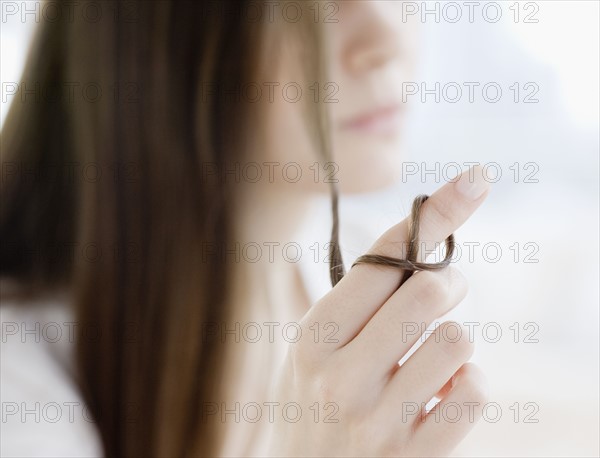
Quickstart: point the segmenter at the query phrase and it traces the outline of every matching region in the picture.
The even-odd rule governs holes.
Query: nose
[[[386,15],[386,9],[377,6],[377,2],[358,2],[362,6],[355,8],[352,14],[356,16],[353,29],[348,35],[343,53],[343,61],[348,71],[355,74],[363,74],[381,68],[400,55],[400,43],[394,26],[389,22],[394,19]]]

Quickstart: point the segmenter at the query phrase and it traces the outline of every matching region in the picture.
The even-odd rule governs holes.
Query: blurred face
[[[288,167],[282,185],[291,183],[299,169],[304,176],[294,186],[303,190],[325,190],[324,183],[330,177],[338,179],[341,192],[359,192],[372,191],[390,185],[399,175],[401,164],[401,129],[405,115],[405,109],[401,97],[402,82],[410,79],[412,69],[415,34],[414,25],[401,23],[400,1],[337,1],[340,10],[332,18],[338,19],[338,23],[323,23],[328,45],[328,81],[304,84],[298,80],[302,63],[284,53],[277,67],[276,81],[280,82],[274,102],[267,108],[265,137],[266,151],[259,153],[268,160],[282,163],[282,168],[287,164],[296,163],[300,166]],[[307,130],[301,103],[292,103],[298,91],[292,86],[288,86],[287,101],[278,90],[289,82],[297,82],[303,90],[302,96],[325,103],[330,115],[330,125],[335,165],[325,169],[314,164],[320,158]]]

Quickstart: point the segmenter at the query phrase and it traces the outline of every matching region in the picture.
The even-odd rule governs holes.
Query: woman
[[[467,361],[473,349],[466,339],[431,338],[399,367],[398,363],[420,336],[403,334],[402,323],[430,323],[463,299],[467,283],[453,268],[415,274],[398,289],[404,272],[363,262],[344,275],[337,239],[337,184],[342,192],[370,191],[391,184],[400,169],[398,122],[402,114],[399,86],[411,69],[411,27],[402,23],[395,2],[298,3],[161,1],[93,4],[102,12],[93,16],[85,2],[82,11],[41,25],[24,74],[19,101],[13,104],[2,134],[3,165],[13,171],[2,182],[2,276],[18,286],[2,301],[15,313],[40,313],[51,294],[77,323],[72,377],[92,417],[94,429],[106,456],[307,455],[431,456],[448,454],[472,427],[485,400],[481,373]],[[306,214],[311,194],[332,191],[334,223],[331,256],[333,289],[315,305],[310,304],[295,265],[279,257],[251,262],[234,254],[237,244],[289,242]],[[429,247],[442,242],[476,210],[489,190],[476,168],[441,188],[422,206],[418,236]],[[295,342],[239,339],[235,334],[249,323],[299,323]],[[409,219],[386,231],[368,253],[406,259]],[[424,409],[436,394],[444,402],[473,408],[457,421],[450,421]],[[28,362],[4,350],[5,374]],[[25,97],[27,87],[53,87],[51,96]],[[250,177],[248,163],[274,172]],[[78,164],[86,179],[73,179],[68,164]],[[86,247],[64,257],[65,247]],[[87,89],[73,96],[74,81]],[[37,454],[61,453],[41,448]]]

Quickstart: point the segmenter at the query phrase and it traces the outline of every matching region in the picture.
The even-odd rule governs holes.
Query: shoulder
[[[1,431],[0,456],[43,456],[78,457],[101,456],[101,446],[97,432],[73,379],[74,322],[66,297],[56,297],[24,301],[3,293],[0,302],[1,337],[0,342]],[[3,290],[8,287],[3,279],[0,284]]]

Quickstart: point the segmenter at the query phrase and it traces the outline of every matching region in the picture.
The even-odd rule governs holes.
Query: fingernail
[[[484,179],[481,167],[476,166],[464,172],[459,180],[456,184],[456,190],[467,199],[473,201],[478,199],[485,193],[489,186],[488,182]]]

